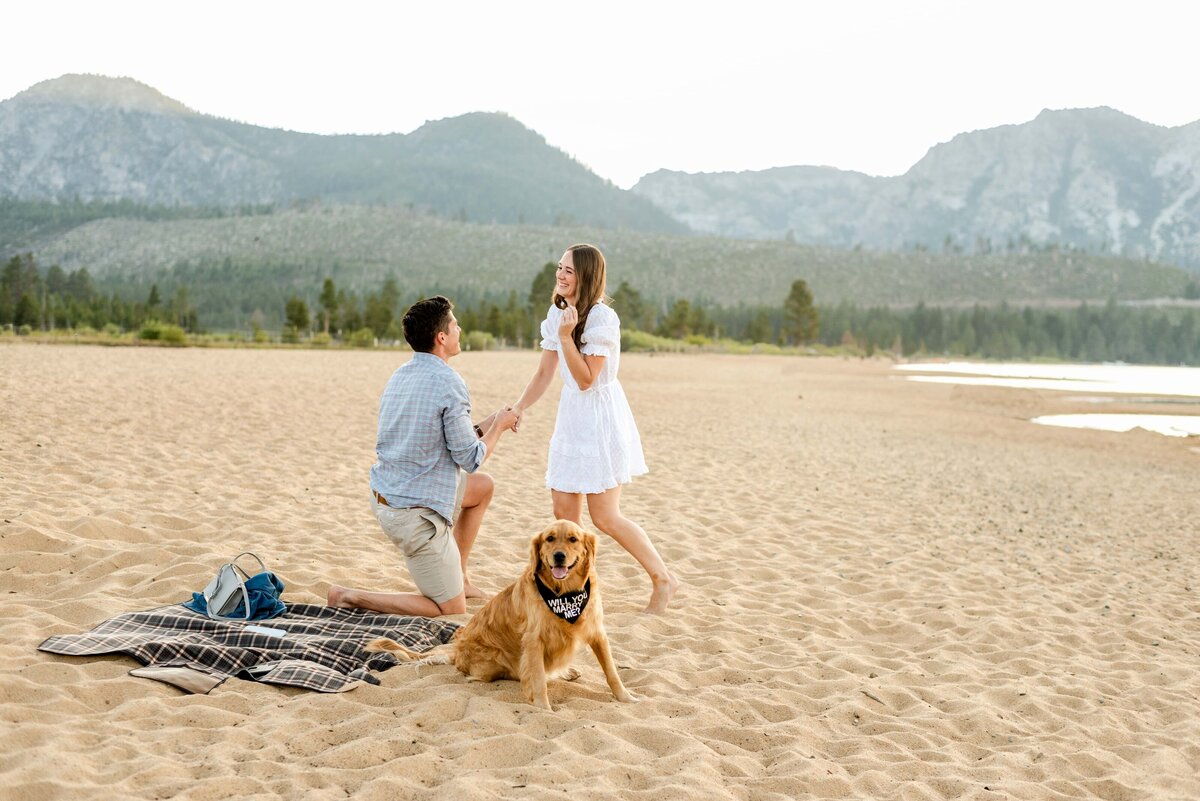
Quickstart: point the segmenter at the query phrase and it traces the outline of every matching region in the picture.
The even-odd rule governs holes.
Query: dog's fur
[[[637,700],[624,686],[616,670],[604,626],[599,584],[595,573],[596,537],[571,521],[558,520],[532,538],[530,564],[518,580],[498,593],[466,624],[456,632],[451,642],[420,655],[389,639],[379,639],[367,644],[366,651],[391,651],[401,659],[417,664],[452,664],[470,679],[489,682],[499,679],[518,679],[529,702],[551,711],[546,680],[560,677],[572,680],[580,675],[569,664],[580,643],[588,643],[599,662],[615,699],[625,703]],[[588,604],[574,624],[555,616],[543,600],[534,581],[535,574],[556,594],[581,590],[590,577],[591,581]],[[550,569],[556,566],[571,566],[563,580],[555,579]]]

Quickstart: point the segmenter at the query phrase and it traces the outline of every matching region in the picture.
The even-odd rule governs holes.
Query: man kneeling
[[[431,617],[466,612],[466,597],[483,597],[467,576],[467,560],[493,492],[492,477],[477,471],[497,445],[503,431],[512,429],[518,417],[509,409],[498,410],[476,426],[470,420],[470,398],[465,382],[447,362],[460,352],[461,331],[448,299],[437,296],[413,303],[403,318],[404,336],[414,351],[412,359],[394,372],[385,389],[380,404],[376,450],[378,460],[371,470],[372,508],[384,532],[403,551],[409,572],[420,593],[387,593],[332,586],[328,594],[328,606]]]

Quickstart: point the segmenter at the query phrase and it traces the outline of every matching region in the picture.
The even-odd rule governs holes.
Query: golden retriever
[[[547,689],[547,679],[561,677],[571,681],[580,675],[569,663],[582,642],[590,646],[604,672],[610,689],[617,701],[630,702],[637,700],[624,686],[615,668],[603,622],[603,612],[595,570],[596,537],[571,521],[557,520],[531,540],[530,564],[519,579],[502,590],[456,632],[451,642],[420,655],[389,639],[377,639],[365,646],[367,651],[390,651],[406,661],[418,664],[452,664],[469,679],[489,682],[499,679],[518,679],[529,702],[552,711]]]

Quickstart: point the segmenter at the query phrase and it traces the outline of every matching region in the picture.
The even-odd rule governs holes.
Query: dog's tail
[[[438,646],[425,653],[412,651],[403,645],[388,638],[379,638],[368,643],[363,649],[368,652],[389,652],[394,654],[399,660],[416,664],[426,665],[433,664],[450,664],[454,652],[453,644]]]

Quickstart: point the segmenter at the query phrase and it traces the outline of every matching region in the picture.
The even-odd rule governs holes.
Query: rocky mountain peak
[[[1107,106],[1059,109],[1043,109],[1034,120],[1034,124],[1051,125],[1073,125],[1077,124],[1092,125],[1132,124],[1139,126],[1152,125],[1125,113]]]
[[[57,78],[43,81],[16,95],[12,100],[19,102],[45,102],[92,106],[100,108],[153,113],[195,115],[194,111],[178,101],[171,99],[152,87],[128,77],[112,77],[90,74],[67,74]]]
[[[793,238],[799,242],[846,247],[974,249],[1057,246],[1163,260],[1200,268],[1200,122],[1172,128],[1151,124],[1109,107],[1045,110],[1029,122],[962,133],[934,147],[902,177],[880,178],[831,173],[818,184],[810,172],[773,170],[725,176],[654,173],[643,178],[633,189],[700,232],[747,238]]]
[[[475,222],[566,224],[570,222],[613,228],[681,232],[687,229],[645,199],[609,184],[508,114],[479,112],[431,122],[411,134],[323,136],[254,126],[199,113],[136,80],[92,75],[68,75],[38,84],[0,104],[0,199],[27,201],[129,201],[150,206],[232,206],[283,203],[317,198],[330,203],[404,204]]]

